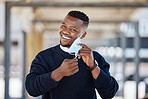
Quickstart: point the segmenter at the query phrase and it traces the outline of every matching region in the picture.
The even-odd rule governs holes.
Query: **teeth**
[[[71,39],[63,35],[61,36],[66,39]]]

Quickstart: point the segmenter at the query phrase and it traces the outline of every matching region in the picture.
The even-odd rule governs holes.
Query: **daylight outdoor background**
[[[0,0],[0,99],[41,99],[41,97],[33,97],[29,96],[25,90],[24,85],[25,76],[29,71],[31,62],[37,53],[42,50],[53,46],[59,43],[59,33],[58,33],[61,22],[67,13],[71,10],[79,10],[85,12],[90,18],[90,23],[87,31],[88,33],[86,37],[82,42],[88,45],[91,49],[96,51],[103,55],[109,64],[110,62],[111,67],[110,69],[111,75],[115,77],[119,84],[119,89],[114,99],[148,99],[148,0]],[[101,99],[98,94],[97,95],[98,99]]]

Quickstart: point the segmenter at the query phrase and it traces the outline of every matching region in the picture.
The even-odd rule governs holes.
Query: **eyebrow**
[[[74,28],[78,30],[80,30],[78,28],[74,26],[69,26]],[[64,22],[61,23],[66,25],[66,23]]]

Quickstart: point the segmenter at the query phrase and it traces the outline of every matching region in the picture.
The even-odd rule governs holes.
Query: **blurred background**
[[[119,89],[114,99],[148,99],[148,0],[0,0],[0,99],[41,99],[41,96],[37,97],[33,97],[29,96],[25,90],[24,84],[25,78],[29,71],[31,63],[34,58],[38,52],[42,50],[59,44],[59,27],[66,14],[71,10],[79,10],[84,12],[88,15],[90,19],[90,23],[87,31],[88,33],[86,37],[82,42],[88,45],[91,49],[96,51],[105,57],[106,61],[110,63],[111,67],[110,69],[111,75],[115,77],[119,84]],[[98,94],[97,95],[98,99],[101,99]]]

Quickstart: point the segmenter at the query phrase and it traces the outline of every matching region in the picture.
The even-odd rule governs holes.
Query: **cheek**
[[[63,30],[63,29],[60,28],[59,31],[59,35],[61,35]]]
[[[71,44],[77,39],[75,38],[74,37],[71,41]]]
[[[62,31],[62,28],[60,26],[59,31]]]
[[[78,35],[72,35],[73,40],[77,39],[78,37]]]

